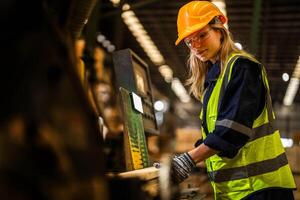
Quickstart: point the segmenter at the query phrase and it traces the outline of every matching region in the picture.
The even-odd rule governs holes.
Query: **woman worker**
[[[215,199],[261,199],[265,200],[270,199],[294,199],[292,191],[295,187],[294,180],[280,138],[279,132],[274,125],[274,117],[268,83],[265,68],[254,57],[236,47],[229,32],[224,26],[227,19],[215,5],[207,1],[191,1],[180,8],[177,21],[178,37],[176,45],[183,41],[190,50],[189,63],[189,78],[187,82],[190,86],[191,93],[198,99],[202,101],[203,105],[200,116],[202,128],[203,142],[194,149],[173,159],[172,164],[172,179],[178,183],[184,180],[198,162],[205,161],[208,173],[214,192]]]

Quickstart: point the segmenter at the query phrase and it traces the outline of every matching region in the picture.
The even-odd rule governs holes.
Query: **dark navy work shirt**
[[[230,80],[225,91],[218,113],[217,121],[227,119],[234,121],[251,128],[255,119],[259,116],[263,109],[265,104],[265,90],[261,74],[261,66],[258,64],[245,58],[238,58],[233,67]],[[249,139],[248,136],[232,129],[222,126],[216,126],[214,131],[210,134],[206,133],[207,135],[203,143],[213,149],[220,151],[219,156],[224,156],[232,159],[238,152],[240,148],[246,144]],[[206,112],[208,100],[211,95],[216,83],[217,79],[220,74],[220,63],[218,62],[211,66],[207,74],[204,86],[206,90],[203,101],[203,118],[202,125],[207,132],[206,123]]]

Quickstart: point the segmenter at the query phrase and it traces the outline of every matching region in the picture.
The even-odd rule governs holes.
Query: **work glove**
[[[185,180],[188,177],[192,170],[196,165],[195,163],[188,153],[183,153],[182,155],[176,156],[172,159],[171,166],[171,179],[174,183],[178,184]]]

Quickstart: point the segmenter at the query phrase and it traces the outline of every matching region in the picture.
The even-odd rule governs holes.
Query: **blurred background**
[[[41,0],[25,2],[3,0],[0,4],[1,14],[1,61],[2,66],[0,82],[1,92],[0,109],[0,195],[5,199],[94,199],[110,199],[119,198],[115,191],[120,191],[119,195],[126,194],[126,199],[138,199],[165,198],[153,192],[144,193],[144,189],[140,187],[140,180],[132,179],[126,181],[115,178],[106,178],[108,173],[118,173],[128,171],[127,155],[126,151],[128,143],[124,142],[124,122],[126,117],[119,94],[118,76],[128,76],[115,69],[115,53],[124,49],[130,49],[145,65],[149,75],[145,77],[148,81],[152,111],[155,117],[155,131],[146,132],[145,137],[149,159],[148,168],[153,162],[161,161],[163,156],[177,154],[190,150],[201,136],[199,117],[201,103],[188,94],[188,88],[184,85],[188,74],[187,64],[188,50],[183,44],[175,46],[177,35],[176,23],[178,8],[190,1],[180,0]],[[273,103],[279,129],[298,188],[300,187],[300,95],[298,90],[300,77],[300,7],[299,0],[216,0],[212,1],[229,17],[227,27],[232,33],[237,46],[253,54],[263,63],[267,70]],[[211,199],[212,192],[206,176],[204,167],[201,163],[193,174],[180,188],[188,194],[185,198],[200,198]],[[206,197],[194,195],[192,188],[200,188],[199,193]],[[295,199],[300,199],[299,189],[295,194]],[[134,191],[140,191],[136,197]]]

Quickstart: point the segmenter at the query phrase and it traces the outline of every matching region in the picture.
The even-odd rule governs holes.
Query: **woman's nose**
[[[193,49],[197,49],[197,48],[201,47],[201,42],[199,41],[193,41],[191,46]]]

